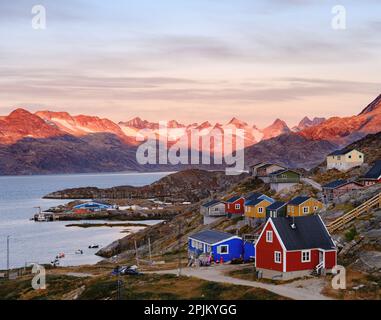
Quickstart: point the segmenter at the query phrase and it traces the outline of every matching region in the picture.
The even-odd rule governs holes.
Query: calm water
[[[0,177],[0,269],[6,269],[6,237],[10,234],[10,267],[19,267],[31,262],[48,263],[59,253],[64,252],[67,257],[61,261],[61,265],[75,265],[95,263],[101,259],[93,254],[96,250],[87,249],[89,244],[95,243],[101,246],[105,246],[115,240],[124,237],[125,233],[120,232],[126,228],[112,228],[106,227],[85,229],[72,227],[64,227],[71,222],[37,223],[29,220],[36,211],[34,207],[41,206],[43,210],[67,202],[59,200],[44,200],[40,198],[53,191],[68,188],[93,186],[103,188],[121,185],[127,185],[140,186],[149,184],[163,177],[169,173],[122,173],[118,174],[88,174],[66,175]],[[85,250],[83,255],[74,255],[77,249]],[[155,223],[153,220],[146,223]]]

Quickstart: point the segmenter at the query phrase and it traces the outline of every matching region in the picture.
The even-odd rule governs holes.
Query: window
[[[222,245],[217,248],[217,253],[222,254],[228,254],[229,252],[229,246],[227,245]]]
[[[206,252],[209,253],[211,252],[211,246],[210,245],[206,245]]]
[[[235,207],[236,210],[239,210],[240,208],[240,204],[236,204]]]
[[[309,250],[305,251],[302,251],[302,263],[310,262],[311,260],[311,251]]]
[[[214,209],[215,212],[219,211],[219,209],[220,208],[216,207]]]
[[[273,231],[266,231],[266,242],[271,243],[273,242]]]
[[[191,240],[191,246],[194,248],[196,248],[197,242],[195,240]]]
[[[309,207],[303,207],[303,214],[308,214],[309,212]]]
[[[362,155],[359,155],[360,160],[362,157]]]
[[[263,207],[259,207],[258,209],[258,213],[260,213],[260,214],[264,212],[264,208]]]
[[[277,251],[275,251],[274,254],[274,262],[277,263],[281,263],[281,252]]]
[[[340,160],[341,160],[341,156],[338,156],[337,159]]]
[[[319,207],[318,206],[314,206],[314,211],[318,211]]]

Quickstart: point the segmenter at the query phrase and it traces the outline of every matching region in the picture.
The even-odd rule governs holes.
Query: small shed
[[[323,192],[324,200],[329,201],[331,201],[338,197],[342,196],[346,193],[363,188],[363,185],[357,182],[353,182],[345,180],[334,180],[336,181],[331,181],[331,182],[322,186]]]

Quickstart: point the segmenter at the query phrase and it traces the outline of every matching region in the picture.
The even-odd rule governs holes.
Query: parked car
[[[111,274],[114,275],[141,275],[143,274],[139,272],[137,268],[137,266],[124,266],[120,267],[118,266],[114,268]]]

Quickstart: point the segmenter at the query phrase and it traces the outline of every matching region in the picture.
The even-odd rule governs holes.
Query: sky
[[[67,111],[72,114],[87,114],[110,118],[115,121],[125,121],[137,116],[152,121],[176,119],[184,123],[208,121],[225,123],[234,116],[259,127],[267,126],[277,118],[285,120],[291,127],[305,116],[314,117],[346,116],[357,114],[380,93],[381,55],[381,0],[119,0],[108,1],[92,0],[0,0],[0,115],[5,115],[19,105],[33,111],[42,110]],[[46,29],[37,30],[32,27],[32,7],[41,4],[46,10]],[[341,30],[332,29],[332,7],[342,5],[346,10],[346,28]]]

